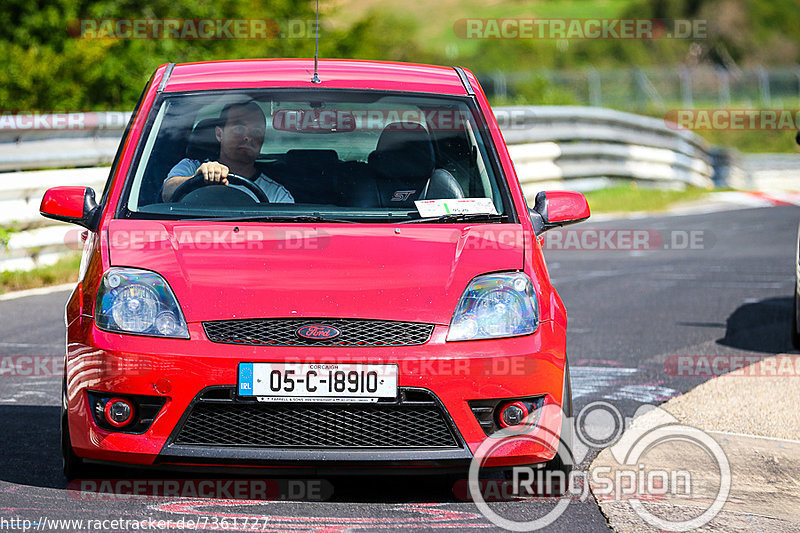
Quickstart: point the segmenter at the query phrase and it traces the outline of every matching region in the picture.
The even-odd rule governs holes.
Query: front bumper
[[[545,396],[545,405],[561,406],[565,357],[565,328],[553,321],[543,321],[536,333],[523,337],[446,343],[447,326],[436,326],[429,342],[420,346],[336,348],[328,347],[274,347],[226,345],[209,342],[200,323],[189,324],[191,340],[164,339],[111,333],[97,329],[90,317],[83,316],[68,325],[67,383],[68,415],[72,445],[79,456],[91,460],[142,465],[222,467],[329,468],[406,468],[465,467],[487,436],[467,402],[471,400]],[[335,448],[204,446],[177,444],[174,438],[191,405],[209,387],[236,387],[238,364],[242,361],[398,364],[398,388],[428,390],[441,406],[458,445],[444,448]],[[166,400],[149,429],[141,434],[106,431],[94,422],[86,394],[88,390],[121,394],[156,395]],[[503,448],[503,457],[493,457],[504,465],[537,463],[551,459],[557,448],[561,421],[545,410],[537,425],[546,428],[531,442]]]

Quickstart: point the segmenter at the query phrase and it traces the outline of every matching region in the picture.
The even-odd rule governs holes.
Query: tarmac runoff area
[[[775,378],[775,358],[799,357],[795,354],[776,356],[706,382],[689,392],[634,418],[618,441],[601,452],[590,467],[591,487],[602,511],[615,531],[624,533],[669,531],[782,532],[800,532],[800,373]],[[593,478],[599,472],[604,472],[599,478],[629,480],[610,491],[607,483]],[[708,522],[705,514],[717,501],[719,512]],[[667,491],[659,488],[658,479],[674,480]],[[652,490],[647,483],[649,472],[670,473],[653,476]],[[730,481],[729,493],[724,497],[725,478]],[[720,476],[723,471],[730,471],[730,476]],[[717,459],[719,452],[725,453],[723,459]]]

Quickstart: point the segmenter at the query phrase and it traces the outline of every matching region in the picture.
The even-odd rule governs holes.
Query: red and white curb
[[[790,205],[800,205],[800,192],[788,191],[728,191],[724,192],[713,193],[709,196],[710,200],[725,202],[744,206],[759,207],[766,207]]]

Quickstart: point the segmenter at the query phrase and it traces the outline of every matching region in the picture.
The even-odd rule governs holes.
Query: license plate
[[[341,401],[374,402],[381,398],[397,398],[397,365],[352,364],[330,363],[240,363],[238,369],[238,395],[246,397],[254,397],[260,401],[333,402]]]

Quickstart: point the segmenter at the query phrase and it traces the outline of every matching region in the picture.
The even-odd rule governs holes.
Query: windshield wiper
[[[192,219],[196,220],[219,221],[224,222],[246,222],[250,221],[259,222],[278,222],[301,223],[323,223],[327,222],[334,223],[358,223],[352,220],[335,218],[318,215],[246,215],[237,217],[218,217],[198,219]]]
[[[490,222],[495,222],[508,220],[508,215],[502,214],[476,213],[463,213],[461,214],[447,214],[435,217],[428,217],[398,222],[398,223],[403,224],[417,223],[434,222],[448,223],[455,222],[477,222],[481,221]]]

